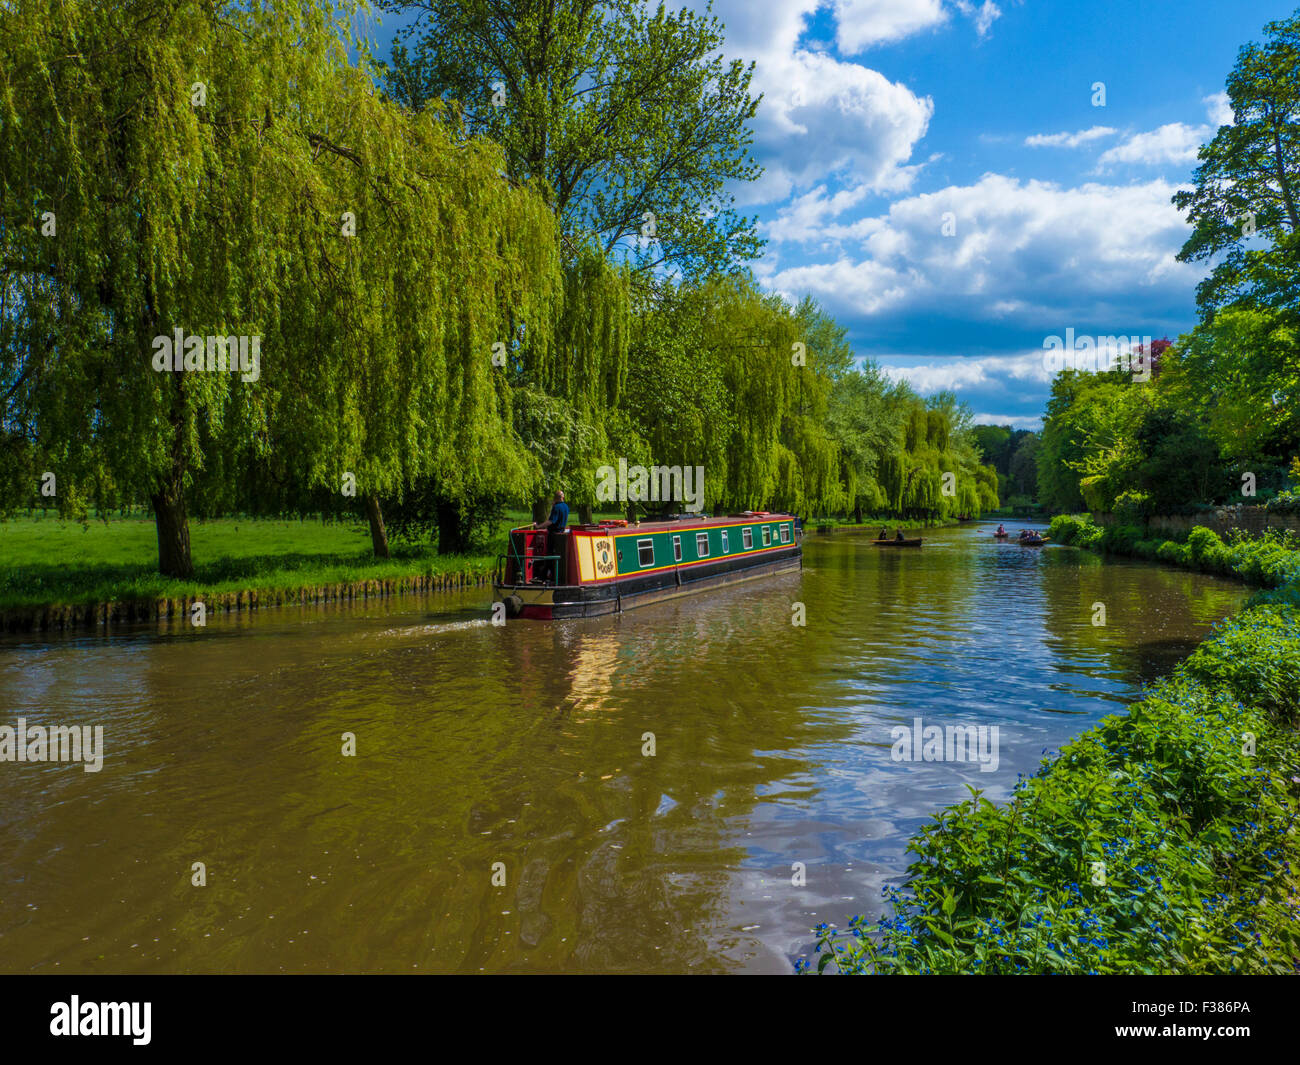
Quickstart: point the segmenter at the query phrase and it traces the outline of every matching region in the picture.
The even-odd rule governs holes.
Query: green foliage
[[[390,559],[374,559],[365,525],[349,518],[334,523],[311,516],[299,521],[243,516],[193,522],[192,533],[197,563],[194,577],[184,580],[162,577],[151,560],[157,549],[157,536],[151,521],[127,517],[76,523],[51,517],[28,519],[20,516],[0,524],[0,556],[6,560],[0,571],[0,609],[16,610],[54,606],[217,595],[255,591],[261,596],[345,582],[450,574],[482,575],[491,572],[500,543],[493,541],[490,552],[453,558],[441,557],[428,545],[398,545]]]
[[[1266,588],[1278,588],[1300,579],[1300,540],[1290,531],[1270,530],[1257,539],[1235,534],[1227,543],[1209,528],[1194,526],[1184,541],[1146,539],[1140,527],[1116,524],[1104,527],[1094,524],[1088,516],[1061,516],[1052,519],[1049,534],[1053,542],[1098,550],[1103,553],[1154,558],[1201,572],[1238,579]]]
[[[539,478],[538,466],[514,435],[509,378],[490,361],[496,342],[541,374],[554,365],[554,325],[564,298],[555,218],[537,194],[504,183],[501,151],[487,141],[454,139],[432,111],[412,116],[378,97],[367,60],[350,61],[352,7],[323,7],[311,1],[251,6],[143,0],[125,7],[46,1],[23,5],[3,36],[5,90],[0,101],[5,286],[20,293],[5,324],[14,343],[0,351],[0,381],[16,380],[0,420],[19,427],[62,482],[61,507],[151,499],[158,514],[163,571],[184,575],[188,569],[187,500],[233,508],[243,468],[264,466],[263,486],[294,481],[290,496],[319,487],[340,493],[345,472],[355,475],[359,495],[400,495],[420,478],[433,478],[451,500],[527,490]],[[228,372],[160,373],[152,367],[153,337],[187,333],[260,336],[261,372],[254,382]],[[37,225],[45,208],[57,217],[58,238],[43,237]],[[193,84],[205,86],[206,100],[192,103]]]
[[[1260,464],[1280,464],[1300,450],[1300,322],[1293,308],[1283,312],[1232,306],[1218,311],[1181,341],[1180,371],[1188,383],[1198,385],[1181,414],[1184,420],[1193,411],[1225,458],[1258,473]],[[1197,462],[1201,455],[1187,456]]]
[[[1172,202],[1186,213],[1193,230],[1178,257],[1183,261],[1213,261],[1213,270],[1198,290],[1198,302],[1210,318],[1217,309],[1236,303],[1296,308],[1296,243],[1300,228],[1300,12],[1287,20],[1267,24],[1265,43],[1244,45],[1225,86],[1234,121],[1219,128],[1211,141],[1200,149],[1193,189],[1176,192]]]
[[[755,257],[761,247],[753,219],[737,215],[727,188],[730,182],[753,180],[760,172],[749,155],[751,121],[758,101],[748,93],[753,67],[721,58],[722,27],[712,15],[650,7],[634,0],[383,0],[386,10],[421,17],[399,32],[386,87],[396,100],[413,111],[436,108],[468,136],[484,136],[503,146],[509,176],[541,184],[566,234],[595,233],[607,255],[621,249],[645,276],[664,264],[695,280]]]

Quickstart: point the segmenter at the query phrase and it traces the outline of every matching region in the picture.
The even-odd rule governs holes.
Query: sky
[[[761,95],[752,151],[765,172],[760,180],[731,190],[768,243],[752,269],[763,286],[794,301],[810,294],[846,328],[855,351],[926,395],[948,388],[969,405],[978,422],[1037,428],[1049,392],[1047,337],[1176,337],[1195,323],[1194,289],[1207,268],[1174,260],[1190,230],[1169,198],[1192,179],[1198,146],[1231,118],[1222,89],[1241,45],[1262,39],[1264,24],[1293,14],[1295,0],[713,0],[712,11],[725,26],[725,56],[755,61],[753,90]],[[387,15],[371,34],[385,56],[396,21]],[[676,0],[703,12],[707,0]]]

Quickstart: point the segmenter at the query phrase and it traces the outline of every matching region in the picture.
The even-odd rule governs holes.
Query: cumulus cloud
[[[1067,132],[1033,135],[1025,139],[1025,145],[1031,147],[1059,147],[1074,148],[1094,140],[1114,135],[1119,131],[1111,127],[1095,126],[1088,129],[1072,133]]]
[[[1216,128],[1223,125],[1233,124],[1234,115],[1230,105],[1228,96],[1226,92],[1219,92],[1206,97],[1202,101],[1207,105],[1207,113],[1210,123]]]
[[[852,55],[874,45],[896,41],[926,29],[931,29],[947,21],[948,15],[940,0],[834,0],[833,7],[837,22],[836,43],[842,52]]]
[[[763,180],[737,190],[737,200],[743,205],[770,203],[804,191],[837,175],[851,175],[854,184],[878,194],[908,190],[920,166],[909,162],[933,115],[933,101],[859,63],[849,62],[801,44],[808,17],[820,7],[820,0],[784,0],[779,4],[755,4],[748,0],[716,0],[713,11],[726,26],[728,55],[755,61],[754,89],[764,95],[753,126],[755,158],[766,170]],[[839,35],[848,32],[853,43],[932,19],[939,2],[859,4],[858,0],[839,0]],[[873,14],[864,21],[849,22],[850,16],[865,15],[869,6]],[[704,0],[693,0],[692,6],[702,10]]]
[[[1044,368],[1043,352],[1018,352],[984,357],[961,357],[907,366],[893,365],[881,367],[881,371],[892,380],[904,381],[922,395],[928,395],[940,391],[969,392],[980,386],[1005,385],[1009,382],[1034,382],[1044,385],[1049,385],[1053,374]]]
[[[809,292],[835,313],[869,317],[888,312],[930,312],[989,323],[1008,318],[1050,326],[1053,333],[1114,312],[1115,293],[1123,293],[1137,318],[1143,303],[1159,295],[1164,303],[1190,296],[1199,270],[1173,260],[1188,231],[1170,199],[1177,186],[1163,180],[1118,187],[1091,182],[1075,187],[986,173],[978,182],[905,198],[892,204],[887,214],[844,223],[834,221],[829,210],[783,211],[769,230],[770,239],[838,244],[838,255],[830,261],[791,266],[774,272],[769,282],[792,299]],[[813,205],[826,208],[832,200],[823,193]]]
[[[1103,153],[1097,162],[1099,171],[1117,163],[1155,165],[1171,163],[1182,164],[1195,161],[1200,145],[1214,133],[1207,125],[1193,126],[1179,122],[1165,124],[1154,131],[1136,134]]]
[[[1014,428],[1037,429],[1041,424],[1041,411],[1050,393],[1051,374],[1044,369],[1042,352],[1009,350],[986,356],[958,356],[922,362],[882,362],[879,369],[889,379],[906,383],[921,396],[929,396],[939,392],[952,392],[976,412],[972,419],[975,424],[1009,424]]]

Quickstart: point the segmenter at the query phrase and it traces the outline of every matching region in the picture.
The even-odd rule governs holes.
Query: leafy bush
[[[1102,529],[1092,523],[1088,516],[1078,516],[1058,515],[1052,519],[1049,529],[1049,536],[1052,542],[1083,547],[1092,547],[1102,536]]]
[[[1284,514],[1295,514],[1300,513],[1300,490],[1290,489],[1281,492],[1266,504],[1269,511],[1273,513]]]
[[[1157,551],[1157,558],[1161,561],[1184,567],[1191,567],[1190,552],[1187,545],[1177,543],[1173,541],[1164,541]]]
[[[1115,525],[1104,527],[1096,526],[1088,516],[1061,516],[1052,519],[1049,535],[1054,542],[1099,550],[1105,553],[1158,560],[1203,572],[1236,578],[1267,588],[1279,588],[1300,578],[1300,540],[1290,531],[1270,530],[1257,539],[1235,533],[1227,544],[1213,530],[1200,526],[1193,527],[1185,541],[1144,539],[1143,529],[1133,526]]]
[[[833,966],[841,973],[1282,973],[1292,971],[1300,948],[1300,907],[1288,858],[1300,809],[1300,739],[1295,730],[1300,698],[1300,609],[1275,603],[1260,605],[1227,622],[1176,671],[1123,716],[1109,717],[1067,746],[1033,778],[1020,780],[1011,803],[1000,808],[973,788],[971,801],[944,810],[913,840],[908,893],[890,891],[892,913],[873,928],[857,916],[844,931],[818,925],[819,970]]]

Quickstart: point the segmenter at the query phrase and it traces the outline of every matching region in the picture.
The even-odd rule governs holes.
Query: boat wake
[[[372,638],[384,639],[435,635],[488,626],[492,623],[488,617],[462,620],[403,626],[387,629],[371,634]]]

